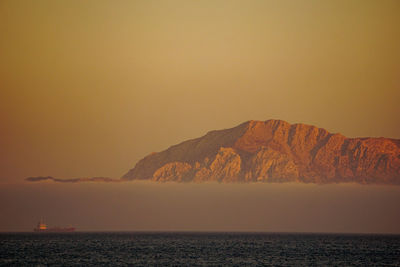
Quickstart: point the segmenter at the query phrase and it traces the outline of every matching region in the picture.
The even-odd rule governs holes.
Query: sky
[[[153,1],[34,1],[2,0],[0,4],[0,134],[0,189],[29,190],[23,179],[29,176],[53,176],[59,178],[103,176],[119,178],[135,165],[137,161],[152,152],[160,151],[188,139],[199,137],[211,130],[230,128],[249,120],[283,119],[289,122],[311,124],[349,137],[368,136],[381,136],[400,139],[400,39],[400,1],[341,0],[335,1]],[[68,192],[69,185],[60,185],[59,191]]]

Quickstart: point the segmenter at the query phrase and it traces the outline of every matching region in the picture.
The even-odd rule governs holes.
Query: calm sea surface
[[[400,235],[358,235],[336,234],[302,234],[260,233],[164,233],[127,232],[114,233],[101,232],[103,233],[4,233],[0,234],[0,266],[48,266],[95,265],[108,266],[153,266],[224,266],[314,266],[318,265],[349,266],[400,266]]]

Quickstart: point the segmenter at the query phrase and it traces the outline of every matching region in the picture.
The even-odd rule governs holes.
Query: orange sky
[[[400,138],[400,49],[400,1],[118,1],[12,1],[0,2],[0,170],[0,182],[17,181],[27,176],[50,175],[61,178],[92,176],[120,177],[140,159],[151,152],[161,150],[187,139],[198,137],[213,129],[230,128],[250,119],[263,120],[273,118],[316,125],[349,136],[381,136]]]

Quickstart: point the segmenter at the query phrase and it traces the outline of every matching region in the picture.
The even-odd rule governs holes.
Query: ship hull
[[[72,227],[73,228],[57,228],[41,229],[36,229],[35,227],[34,232],[43,233],[64,233],[75,232],[76,229]]]

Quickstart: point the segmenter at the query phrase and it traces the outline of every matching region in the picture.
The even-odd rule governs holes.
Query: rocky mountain
[[[324,129],[302,124],[290,124],[281,120],[269,120],[265,121],[248,121],[234,128],[208,132],[205,136],[175,145],[162,152],[150,154],[138,162],[135,167],[121,178],[129,180],[138,179],[147,179],[157,181],[196,182],[216,181],[221,182],[284,182],[327,183],[352,182],[366,184],[370,183],[385,184],[400,184],[400,140],[385,138],[347,138],[340,134],[332,134]]]

